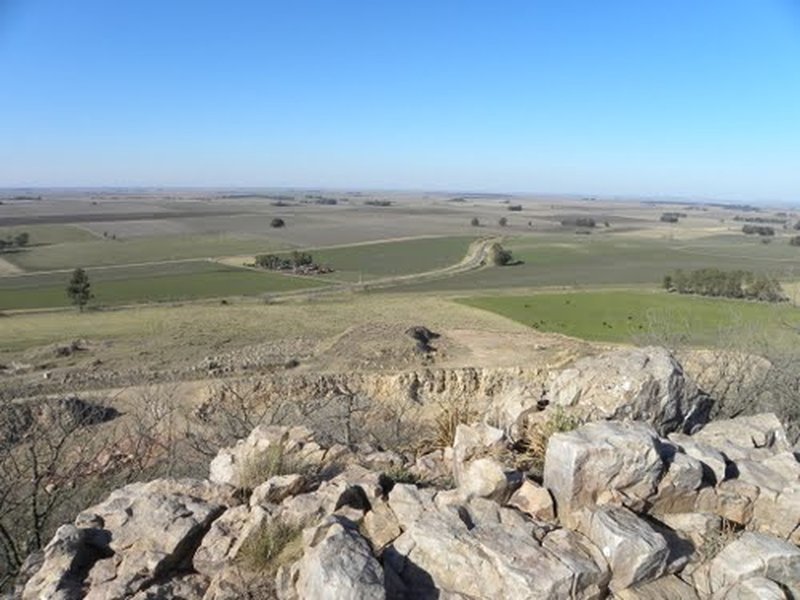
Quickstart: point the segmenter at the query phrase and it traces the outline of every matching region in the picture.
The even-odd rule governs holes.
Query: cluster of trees
[[[663,212],[660,218],[660,221],[665,222],[673,223],[677,223],[680,218],[686,218],[688,214],[681,212]]]
[[[294,251],[290,254],[285,256],[281,256],[273,254],[264,254],[255,256],[255,264],[262,268],[270,270],[292,270],[313,265],[313,258],[311,254],[298,251]]]
[[[775,224],[783,225],[786,220],[785,218],[763,217],[745,217],[738,215],[732,220],[750,223]]]
[[[516,205],[509,205],[508,208],[509,211],[513,211],[518,212],[522,211],[522,205],[518,204],[514,204]]]
[[[592,228],[596,227],[596,222],[593,218],[587,217],[573,217],[571,218],[565,218],[560,221],[562,226],[572,226],[586,228]]]
[[[782,302],[788,300],[778,281],[773,278],[763,275],[756,275],[749,271],[740,270],[726,271],[715,268],[707,268],[687,272],[678,270],[664,277],[663,285],[666,290],[684,294],[696,294],[706,296],[756,300],[770,302]]]
[[[392,202],[388,200],[380,200],[375,199],[371,200],[368,200],[363,203],[369,206],[386,207],[391,206]]]
[[[512,264],[515,264],[511,251],[504,249],[500,244],[495,242],[489,247],[487,252],[490,263],[496,266],[504,266]]]
[[[762,236],[774,236],[775,232],[774,228],[769,226],[747,224],[742,227],[742,232],[749,235],[756,234]]]
[[[22,248],[28,245],[30,238],[29,234],[26,232],[20,232],[14,236],[10,236],[4,239],[0,238],[0,251],[12,248]]]

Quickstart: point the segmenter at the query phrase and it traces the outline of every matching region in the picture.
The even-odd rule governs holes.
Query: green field
[[[746,327],[756,331],[787,331],[792,327],[800,325],[800,310],[788,305],[773,305],[734,300],[714,299],[669,294],[665,292],[597,291],[598,292],[545,293],[522,296],[490,296],[459,299],[459,303],[493,312],[542,331],[560,333],[588,340],[616,342],[644,342],[678,334],[685,336],[684,342],[697,345],[714,345],[730,332]]]
[[[767,245],[751,237],[731,235],[709,237],[700,240],[682,241],[611,236],[601,233],[588,236],[543,233],[508,239],[504,244],[522,264],[509,267],[484,269],[460,274],[450,278],[402,287],[403,291],[434,291],[484,289],[498,289],[510,287],[595,286],[638,284],[659,284],[666,273],[678,268],[688,270],[709,267],[725,269],[745,269],[772,274],[784,280],[800,279],[800,248],[790,246],[784,238]]]
[[[465,256],[470,244],[476,239],[472,237],[438,237],[389,242],[362,244],[344,247],[309,251],[317,263],[330,266],[336,270],[330,278],[345,281],[358,281],[361,277],[365,280],[386,277],[399,276],[445,268],[460,262]]]
[[[286,244],[260,237],[223,234],[217,235],[205,234],[201,235],[182,235],[134,238],[125,240],[98,239],[91,235],[91,241],[56,243],[49,245],[33,247],[24,251],[5,255],[6,259],[25,270],[31,271],[73,268],[79,266],[85,267],[195,258],[202,258],[229,255],[266,252],[286,248]]]
[[[88,270],[95,298],[89,305],[108,305],[263,294],[314,288],[325,284],[317,280],[282,274],[238,269],[208,262],[194,262],[133,269]],[[0,278],[0,310],[62,307],[70,304],[65,292],[70,273]]]
[[[18,234],[25,232],[30,235],[29,246],[40,246],[73,242],[79,242],[96,241],[97,237],[90,232],[77,226],[71,225],[49,224],[43,224],[39,225],[30,225],[7,227],[0,227],[0,238],[12,238]]]

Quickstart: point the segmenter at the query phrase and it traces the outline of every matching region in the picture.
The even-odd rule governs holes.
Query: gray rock
[[[665,574],[670,553],[666,540],[649,525],[630,511],[624,508],[604,506],[593,509],[583,509],[579,517],[578,530],[599,547],[610,566],[612,577],[609,587],[615,592],[637,584],[655,579]]]
[[[489,456],[505,448],[505,437],[502,430],[484,424],[466,425],[460,423],[457,427],[452,448],[453,462],[453,474],[456,485],[460,485],[462,481],[462,474],[467,463],[474,459]]]
[[[108,546],[110,539],[109,532],[99,529],[79,528],[73,525],[64,525],[57,530],[53,538],[44,549],[44,560],[41,567],[25,585],[22,595],[23,600],[36,600],[42,598],[57,600],[71,600],[83,597],[83,585],[89,570],[97,560],[108,556],[110,552]]]
[[[800,550],[793,544],[765,534],[750,532],[746,532],[738,539],[727,545],[714,558],[697,569],[693,574],[693,582],[701,596],[709,596],[721,593],[734,585],[754,577],[763,577],[779,584],[793,597],[800,597]]]
[[[272,477],[254,489],[250,498],[250,506],[279,503],[287,497],[298,494],[303,488],[306,482],[305,478],[301,475],[297,474],[291,474],[287,475],[281,475]]]
[[[616,592],[614,596],[615,600],[697,600],[698,596],[692,587],[674,575],[668,575],[658,579],[638,585]]]
[[[781,452],[791,452],[792,448],[787,439],[785,429],[775,414],[771,413],[758,414],[760,415],[737,417],[732,419],[720,420],[709,423],[691,437],[697,441],[704,443],[722,452],[730,460],[757,460],[768,457]]]
[[[669,352],[662,348],[649,347],[614,350],[598,356],[579,359],[571,367],[556,374],[550,381],[548,394],[552,404],[572,409],[588,420],[604,419],[615,420],[629,419],[648,422],[662,435],[675,431],[688,432],[707,421],[710,401],[685,374],[681,366]]]
[[[183,492],[193,487],[184,481],[156,480],[151,482],[131,484],[113,492],[106,501],[81,513],[75,522],[101,522],[111,536],[109,546],[114,556],[97,561],[92,567],[88,575],[89,590],[85,597],[89,600],[109,600],[128,598],[174,570],[178,571],[190,565],[194,550],[212,523],[224,510],[224,506],[202,500]]]
[[[713,486],[725,480],[726,474],[727,462],[724,455],[713,447],[698,440],[695,437],[680,433],[670,433],[668,439],[687,455],[700,461],[704,468],[704,480]]]
[[[571,432],[555,434],[550,438],[545,458],[544,475],[544,485],[552,494],[555,500],[557,513],[562,522],[569,524],[571,513],[583,507],[599,504],[617,504],[640,509],[655,492],[664,467],[660,452],[660,442],[653,428],[643,423],[598,422],[585,425]]]
[[[753,577],[742,581],[738,582],[718,594],[717,597],[727,600],[786,600],[787,597],[780,585],[764,577]]]
[[[335,522],[325,526],[326,532],[321,536],[314,536],[316,544],[306,549],[303,557],[296,566],[295,580],[297,596],[302,599],[337,600],[383,600],[385,596],[382,567],[373,556],[369,544],[355,530],[341,522]]]
[[[428,511],[384,551],[384,562],[401,581],[409,598],[444,597],[447,593],[477,599],[512,598],[527,599],[550,598],[559,599],[595,597],[581,586],[592,580],[590,576],[577,573],[550,551],[545,550],[531,535],[498,525],[475,526],[471,528],[456,515],[451,513]]]
[[[520,487],[511,497],[508,502],[508,505],[516,508],[538,520],[547,521],[555,521],[555,509],[553,499],[549,491],[541,486],[529,480],[525,480]]]

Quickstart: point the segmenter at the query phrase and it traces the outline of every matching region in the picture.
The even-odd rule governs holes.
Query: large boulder
[[[666,349],[654,347],[615,350],[596,356],[579,359],[570,367],[554,375],[549,383],[548,398],[552,404],[569,408],[587,420],[610,419],[628,419],[648,422],[662,435],[675,431],[689,432],[707,421],[711,401],[684,372],[681,366]]]
[[[651,426],[641,423],[597,422],[587,424],[573,431],[555,434],[550,438],[545,457],[544,484],[554,497],[559,518],[569,525],[571,513],[581,508],[598,504],[617,504],[640,509],[655,492],[664,469],[659,438]]]

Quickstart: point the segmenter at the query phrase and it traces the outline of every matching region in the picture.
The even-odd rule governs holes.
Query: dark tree
[[[276,217],[271,220],[270,226],[274,228],[281,228],[285,226],[285,222],[282,218],[278,218]]]
[[[68,295],[72,302],[82,312],[84,307],[93,296],[91,292],[89,279],[87,273],[81,268],[76,268],[73,272],[72,276],[66,290]]]
[[[508,221],[506,217],[501,217],[498,222],[499,226],[504,227],[506,227],[508,223]]]
[[[22,247],[26,246],[29,242],[29,234],[26,232],[21,232],[14,237],[14,242],[18,247]]]
[[[476,227],[480,226],[480,222],[478,218],[477,217],[473,217],[470,222],[470,224],[475,227]]]

